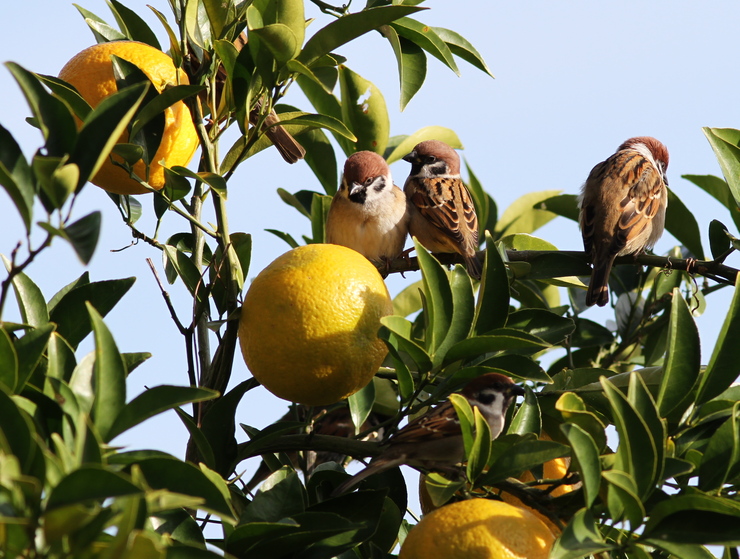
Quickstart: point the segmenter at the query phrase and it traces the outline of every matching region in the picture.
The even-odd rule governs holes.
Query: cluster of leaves
[[[258,429],[242,425],[250,441],[236,445],[235,407],[258,386],[251,379],[226,392],[235,351],[236,317],[253,247],[248,232],[229,232],[226,205],[229,179],[252,155],[270,146],[263,124],[272,109],[306,149],[306,160],[323,191],[279,192],[282,199],[311,221],[304,242],[323,242],[326,212],[338,184],[336,144],[343,155],[369,148],[395,162],[421,141],[432,137],[462,148],[453,131],[431,126],[408,135],[391,137],[388,111],[379,88],[348,68],[336,49],[374,29],[387,39],[397,59],[402,108],[423,85],[428,53],[457,73],[456,56],[491,74],[475,48],[454,31],[430,27],[411,17],[421,11],[417,1],[371,1],[359,12],[317,1],[320,10],[336,19],[306,39],[304,0],[252,1],[170,0],[176,26],[155,10],[166,31],[173,60],[189,74],[191,84],[157,93],[139,69],[114,59],[120,91],[93,110],[64,82],[8,64],[32,108],[31,123],[42,131],[45,145],[27,162],[9,131],[0,128],[0,177],[30,235],[35,200],[44,206],[46,239],[20,262],[17,250],[7,262],[0,311],[13,288],[21,310],[22,324],[1,323],[0,335],[0,469],[1,548],[7,556],[215,557],[204,536],[209,521],[222,529],[208,541],[229,557],[386,557],[408,530],[406,482],[397,470],[367,479],[356,493],[332,498],[332,490],[345,479],[340,457],[378,454],[378,443],[312,433],[314,412]],[[464,480],[432,475],[427,486],[434,504],[479,493],[509,490],[565,527],[552,556],[571,559],[607,552],[616,557],[712,557],[704,545],[738,546],[740,447],[737,375],[740,296],[736,294],[708,365],[703,368],[694,316],[704,310],[705,296],[722,285],[698,288],[689,272],[619,266],[613,276],[616,330],[583,317],[582,276],[589,272],[582,258],[566,254],[531,233],[558,216],[576,219],[575,198],[552,191],[526,194],[499,215],[496,205],[468,166],[468,184],[477,209],[485,252],[484,275],[475,285],[459,264],[449,270],[420,246],[415,246],[422,279],[399,293],[380,333],[390,353],[374,382],[346,402],[356,426],[379,411],[388,437],[406,418],[449,396],[460,412],[468,458]],[[148,354],[121,354],[102,319],[127,292],[134,279],[92,282],[85,274],[47,301],[24,270],[57,236],[69,241],[85,263],[92,257],[101,223],[97,212],[72,222],[74,199],[109,154],[134,177],[132,163],[156,151],[161,110],[182,99],[190,105],[203,149],[198,170],[169,169],[165,189],[152,195],[157,219],[175,211],[189,228],[162,242],[135,229],[142,207],[134,197],[112,197],[132,232],[162,252],[169,282],[181,281],[195,300],[185,324],[170,310],[184,338],[190,387],[157,386],[126,402],[126,377]],[[469,379],[493,370],[527,383],[525,402],[510,411],[507,433],[491,443],[486,423],[454,392]],[[169,408],[175,409],[191,435],[187,462],[156,451],[121,451],[110,444],[118,434]],[[728,207],[737,228],[739,131],[706,129],[728,181],[715,177],[687,177]],[[138,14],[110,0],[119,30],[85,9],[79,9],[98,41],[135,39],[160,48],[159,40]],[[671,193],[666,228],[684,245],[671,255],[704,258],[697,224],[684,204]],[[255,496],[234,473],[259,455],[274,471]],[[718,267],[739,244],[718,220],[710,225],[712,264]],[[286,452],[329,453],[331,460],[302,477]],[[570,455],[572,472],[567,480],[541,480],[543,461]],[[278,103],[295,82],[314,107],[311,113]],[[233,123],[242,133],[219,160],[218,140]],[[578,481],[577,489],[553,500],[546,487]],[[209,198],[214,204],[216,225],[201,223],[201,207]],[[78,344],[92,333],[95,351],[78,358]],[[537,481],[522,486],[511,480],[530,470]],[[292,247],[300,244],[286,232],[272,230]],[[129,130],[130,145],[115,145],[123,130]],[[514,259],[512,251],[537,257]]]

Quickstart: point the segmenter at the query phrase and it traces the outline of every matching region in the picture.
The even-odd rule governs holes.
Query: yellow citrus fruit
[[[448,559],[547,559],[555,538],[549,529],[537,518],[527,510],[494,500],[475,498],[444,506],[427,515],[409,533],[400,551],[399,559],[426,559],[438,557]]]
[[[370,382],[387,354],[387,347],[377,336],[381,317],[392,314],[392,303],[384,282],[376,268],[358,252],[342,246],[326,244],[312,244],[294,249],[277,258],[254,279],[246,295],[242,309],[239,330],[240,343],[245,362],[256,379],[279,398],[308,405],[327,405],[353,394]]]
[[[136,41],[113,41],[95,45],[82,51],[72,58],[61,70],[59,78],[73,85],[84,99],[94,108],[106,97],[117,91],[111,58],[115,55],[139,67],[160,93],[168,85],[189,84],[187,76],[182,70],[177,70],[169,56],[154,47]],[[159,148],[152,160],[149,170],[148,184],[158,190],[164,186],[165,176],[163,167],[186,166],[190,161],[198,146],[198,140],[189,109],[180,101],[165,110],[165,126]],[[131,178],[124,169],[106,160],[90,182],[110,192],[120,194],[142,194],[149,191]],[[134,165],[134,172],[142,179],[146,179],[146,166],[141,160]],[[118,143],[128,143],[128,132],[124,132]]]

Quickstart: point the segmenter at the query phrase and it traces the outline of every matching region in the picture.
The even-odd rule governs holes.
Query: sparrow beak
[[[526,392],[524,387],[516,384],[513,384],[510,389],[510,393],[514,396],[523,396],[527,393]]]
[[[402,158],[403,160],[413,164],[413,163],[418,162],[418,159],[416,151],[414,150]]]
[[[364,185],[360,183],[354,182],[352,182],[349,186],[349,196],[352,196],[358,193],[362,189]]]

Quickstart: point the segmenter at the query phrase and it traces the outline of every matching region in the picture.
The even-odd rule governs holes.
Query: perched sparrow
[[[404,159],[413,165],[404,187],[404,191],[409,202],[410,221],[409,226],[409,233],[417,238],[420,243],[431,252],[444,253],[458,253],[463,256],[469,276],[479,279],[481,275],[481,265],[476,256],[478,245],[478,222],[472,199],[460,176],[460,161],[456,151],[442,141],[430,140],[419,143]]]
[[[327,412],[324,408],[316,410],[312,418],[311,433],[349,438],[354,437],[355,429],[347,406],[333,408]],[[348,460],[346,456],[325,451],[305,451],[305,475],[309,477],[318,465],[328,462],[342,463]],[[272,473],[266,463],[262,462],[253,476],[246,485],[245,490],[250,493]],[[295,411],[290,411],[283,416],[280,421],[308,421],[309,408],[300,404]],[[373,428],[387,418],[372,411],[360,429],[361,433]],[[298,452],[293,451],[286,454],[296,469],[302,467]],[[379,439],[382,435],[383,429],[379,428],[368,435],[362,440],[373,441]],[[296,433],[303,432],[304,429],[294,431]]]
[[[285,161],[292,164],[305,157],[305,150],[289,132],[282,126],[275,124],[281,121],[273,109],[264,120],[261,128],[279,152]],[[259,113],[261,106],[261,101],[258,101],[254,108],[250,113],[249,120],[253,126],[257,125],[259,121]]]
[[[332,201],[326,224],[326,242],[353,248],[373,262],[387,262],[401,254],[403,250],[408,228],[408,217],[406,199],[402,191],[394,185],[388,165],[383,157],[371,151],[361,151],[353,154],[346,160],[341,186]]]
[[[625,141],[613,155],[593,168],[583,186],[580,198],[580,213],[579,218],[585,250],[594,266],[586,297],[586,304],[604,306],[609,301],[608,282],[610,273],[615,257],[642,252],[653,247],[663,233],[667,203],[667,180],[665,175],[669,159],[666,147],[653,137],[636,137]]]
[[[338,495],[343,493],[371,475],[403,464],[427,470],[446,470],[464,460],[465,456],[463,439],[457,414],[451,402],[447,400],[435,408],[412,421],[388,440],[384,451],[372,460],[366,468],[336,488],[333,494]],[[516,384],[507,376],[497,373],[487,373],[472,380],[463,389],[462,394],[469,402],[472,407],[477,407],[490,426],[492,439],[498,437],[503,430],[506,412],[516,395],[524,395],[524,389]]]

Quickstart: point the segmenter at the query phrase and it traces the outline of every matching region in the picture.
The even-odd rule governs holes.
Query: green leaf
[[[535,392],[525,386],[526,392],[524,400],[517,410],[508,429],[508,433],[512,433],[522,435],[529,433],[533,433],[539,435],[542,424],[541,412]]]
[[[391,151],[385,153],[385,157],[390,164],[401,159],[412,151],[416,145],[426,140],[435,139],[443,141],[455,149],[463,149],[463,145],[456,133],[452,130],[448,128],[440,126],[428,126],[418,130],[409,136],[394,137],[392,140]]]
[[[166,109],[187,98],[198,95],[200,92],[205,91],[206,87],[202,85],[188,85],[185,84],[166,87],[161,93],[157,94],[153,87],[155,94],[150,101],[143,105],[131,122],[130,138],[134,138],[156,117],[163,114]]]
[[[611,518],[616,521],[628,520],[633,530],[642,524],[645,514],[645,510],[640,499],[637,494],[637,485],[635,481],[628,473],[617,470],[607,470],[602,472],[602,476],[607,482],[607,503],[610,513]]]
[[[535,352],[551,346],[547,342],[529,334],[508,328],[502,328],[490,331],[487,335],[471,337],[456,344],[448,351],[445,357],[445,363],[449,364],[461,359],[470,359],[487,354],[506,351],[511,352]]]
[[[342,102],[342,119],[357,139],[355,149],[372,151],[382,155],[389,141],[390,122],[384,97],[381,92],[374,84],[348,68],[341,66],[339,70],[339,78]]]
[[[16,393],[20,393],[28,381],[38,365],[44,353],[55,328],[54,324],[48,323],[38,328],[32,329],[16,341],[15,348],[18,357],[17,366],[17,382],[14,387]],[[14,385],[9,385],[12,389]],[[37,388],[43,388],[41,385]]]
[[[4,327],[0,329],[0,386],[4,385],[8,389],[10,393],[15,393],[18,382],[18,355],[10,336]]]
[[[718,258],[731,249],[732,244],[728,235],[729,231],[725,225],[714,218],[710,223],[709,228],[709,236],[711,253],[713,258]]]
[[[737,474],[738,464],[740,464],[740,402],[735,402],[731,415],[712,435],[704,452],[699,471],[699,488],[705,491],[719,490]]]
[[[130,289],[136,278],[115,279],[81,285],[71,290],[63,296],[51,311],[49,319],[57,324],[57,331],[74,349],[91,331],[91,324],[85,303],[90,303],[103,318]]]
[[[393,299],[393,304],[394,314],[399,316],[406,317],[422,309],[422,300],[421,295],[422,285],[422,281],[419,280],[403,288]]]
[[[492,440],[491,428],[477,406],[472,409],[474,414],[475,435],[471,450],[467,456],[468,460],[466,471],[467,476],[470,481],[474,481],[480,476],[487,465],[490,457]]]
[[[87,103],[73,86],[57,77],[43,74],[35,74],[52,92],[69,106],[73,112],[81,121],[85,119],[92,110],[92,107]]]
[[[337,162],[333,147],[324,131],[319,129],[305,131],[301,136],[301,144],[306,151],[304,159],[312,171],[323,187],[326,194],[332,196],[336,193],[339,179],[337,173]]]
[[[735,285],[735,292],[717,340],[711,357],[706,369],[700,379],[696,404],[703,404],[721,393],[731,385],[737,379],[737,364],[740,360],[740,346],[737,342],[740,337],[740,288],[740,274]]]
[[[704,255],[701,240],[701,234],[693,212],[687,207],[683,203],[669,187],[668,192],[668,205],[665,220],[665,229],[670,233],[698,259],[704,259]]]
[[[355,427],[355,433],[359,432],[360,428],[365,422],[372,411],[376,396],[375,385],[372,381],[364,387],[347,398],[348,403],[352,420]]]
[[[46,507],[47,512],[69,505],[82,504],[93,502],[101,503],[108,498],[143,494],[143,490],[132,483],[126,476],[109,470],[91,466],[82,466],[63,477],[55,487],[51,490]]]
[[[89,263],[94,253],[99,238],[101,223],[101,212],[94,211],[63,229],[63,233],[74,249],[81,261],[85,264]]]
[[[701,350],[698,330],[690,311],[678,288],[674,288],[672,296],[672,302],[668,332],[668,344],[666,350],[666,358],[657,401],[661,416],[680,415],[692,401],[692,390],[700,374],[701,358]]]
[[[26,228],[26,232],[29,234],[32,220],[35,189],[32,171],[19,146],[9,131],[0,125],[0,182],[12,200]]]
[[[479,69],[493,78],[494,77],[481,55],[470,42],[456,32],[448,29],[437,27],[431,27],[437,36],[446,43],[452,53]]]
[[[201,283],[201,273],[190,258],[181,251],[170,245],[164,245],[164,255],[166,258],[166,263],[170,265],[181,279],[191,294],[196,296],[199,302],[203,302],[204,292]]]
[[[466,160],[465,164],[469,177],[466,185],[473,199],[478,219],[478,223],[479,239],[483,239],[487,231],[493,231],[498,217],[496,204],[491,196],[485,190],[477,177]]]
[[[571,447],[575,462],[574,466],[578,471],[583,487],[585,506],[590,509],[597,500],[600,486],[601,474],[601,465],[599,455],[599,450],[594,440],[588,432],[575,424],[569,423],[560,426],[561,432],[566,436]]]
[[[399,316],[387,316],[381,318],[381,323],[385,328],[381,328],[379,335],[380,338],[385,340],[399,351],[407,354],[416,364],[420,372],[427,372],[431,370],[432,364],[431,360],[425,349],[421,346],[413,339],[411,322]]]
[[[717,158],[735,202],[736,206],[740,206],[740,146],[740,131],[733,129],[704,127],[702,130],[707,138]]]
[[[597,415],[587,407],[586,403],[576,394],[572,392],[564,392],[557,400],[555,407],[561,414],[564,421],[577,426],[586,432],[594,441],[598,450],[602,450],[606,447],[607,439],[605,432],[605,425]]]
[[[449,287],[452,299],[452,315],[445,337],[433,353],[433,362],[437,364],[441,363],[448,349],[469,336],[472,330],[475,308],[475,304],[471,280],[463,266],[456,264],[449,276]]]
[[[331,197],[314,193],[312,200],[311,210],[312,240],[315,243],[323,243],[326,241],[325,226],[332,199]]]
[[[229,8],[234,9],[231,4],[215,0],[203,0],[202,4],[205,9],[210,25],[211,31],[214,37],[222,37],[224,29],[230,17]]]
[[[13,279],[12,283],[18,304],[21,317],[24,323],[36,327],[41,327],[50,321],[48,309],[43,295],[40,289],[29,277],[22,273],[17,273]],[[0,255],[7,270],[10,271],[12,267],[11,263],[4,255]]]
[[[527,193],[516,200],[506,209],[497,222],[495,232],[499,238],[503,236],[518,233],[532,233],[556,217],[554,213],[544,208],[543,203],[559,193],[557,189],[537,192]]]
[[[711,496],[698,493],[683,495],[674,495],[654,506],[650,511],[650,517],[644,529],[642,539],[666,541],[682,544],[720,545],[735,546],[740,545],[740,534],[737,529],[740,518],[740,505],[727,498]]]
[[[475,440],[474,425],[475,427],[475,416],[472,408],[468,400],[463,396],[456,393],[449,394],[449,400],[455,409],[460,424],[464,445],[466,455],[468,455],[473,451],[473,447]]]
[[[128,403],[121,409],[108,433],[108,441],[112,439],[129,429],[160,413],[189,403],[205,401],[217,397],[218,393],[210,389],[192,387],[159,385],[148,389]]]
[[[569,318],[559,316],[552,312],[541,309],[522,309],[509,315],[507,323],[507,328],[518,329],[538,337],[553,345],[557,345],[564,341],[566,337],[571,335],[575,330],[575,324],[573,320]]]
[[[78,189],[87,181],[94,176],[105,161],[107,161],[112,149],[128,125],[146,94],[149,85],[141,83],[133,85],[115,93],[101,101],[99,105],[90,113],[83,123],[78,135],[69,162],[77,164],[80,170]]]
[[[303,49],[297,58],[301,62],[310,67],[323,56],[329,54],[340,46],[372,30],[377,29],[398,19],[424,9],[412,6],[382,6],[364,10],[360,12],[344,16],[322,28],[307,41]]]
[[[578,559],[582,557],[589,557],[615,548],[616,544],[607,543],[599,531],[592,512],[585,508],[579,510],[573,517],[560,536],[555,542],[549,555],[550,559]]]
[[[427,352],[434,357],[435,353],[448,333],[453,314],[453,304],[452,293],[447,273],[440,264],[418,241],[413,239],[422,276],[424,298],[425,320],[427,321],[426,336],[425,340]]]
[[[740,229],[740,212],[737,212],[738,204],[733,197],[727,182],[718,177],[711,175],[682,175],[682,177],[690,181],[712,196],[728,209],[730,215],[737,229]]]
[[[125,34],[132,40],[141,42],[150,45],[158,50],[162,50],[156,36],[143,19],[139,15],[116,0],[108,0],[111,9],[118,22],[121,29],[125,30]]]
[[[401,91],[400,98],[400,110],[403,111],[408,103],[420,89],[426,77],[427,69],[426,56],[421,48],[414,42],[399,36],[395,29],[390,26],[383,26],[380,31],[390,43],[396,57],[398,68]]]
[[[416,44],[439,60],[459,76],[460,74],[449,46],[437,34],[434,28],[426,25],[416,20],[406,17],[393,21],[390,25],[401,36]]]
[[[480,335],[505,326],[508,317],[509,301],[509,282],[506,268],[499,252],[490,234],[486,231],[486,253],[476,310],[475,327],[475,333]]]
[[[560,194],[541,201],[539,205],[541,209],[549,211],[558,215],[572,220],[578,223],[579,217],[578,196],[574,194]]]
[[[489,485],[501,481],[511,476],[517,476],[522,472],[540,466],[548,461],[569,455],[569,447],[556,442],[529,438],[522,438],[518,440],[502,454],[496,453],[495,444],[500,442],[505,444],[500,436],[495,442],[491,457],[492,462],[488,471],[479,482],[480,486]]]
[[[126,396],[126,380],[127,372],[122,358],[111,334],[101,317],[92,304],[86,303],[89,314],[95,339],[95,351],[94,384],[95,396],[93,406],[93,416],[94,422],[103,439],[107,442],[111,440],[112,426],[125,406]]]

